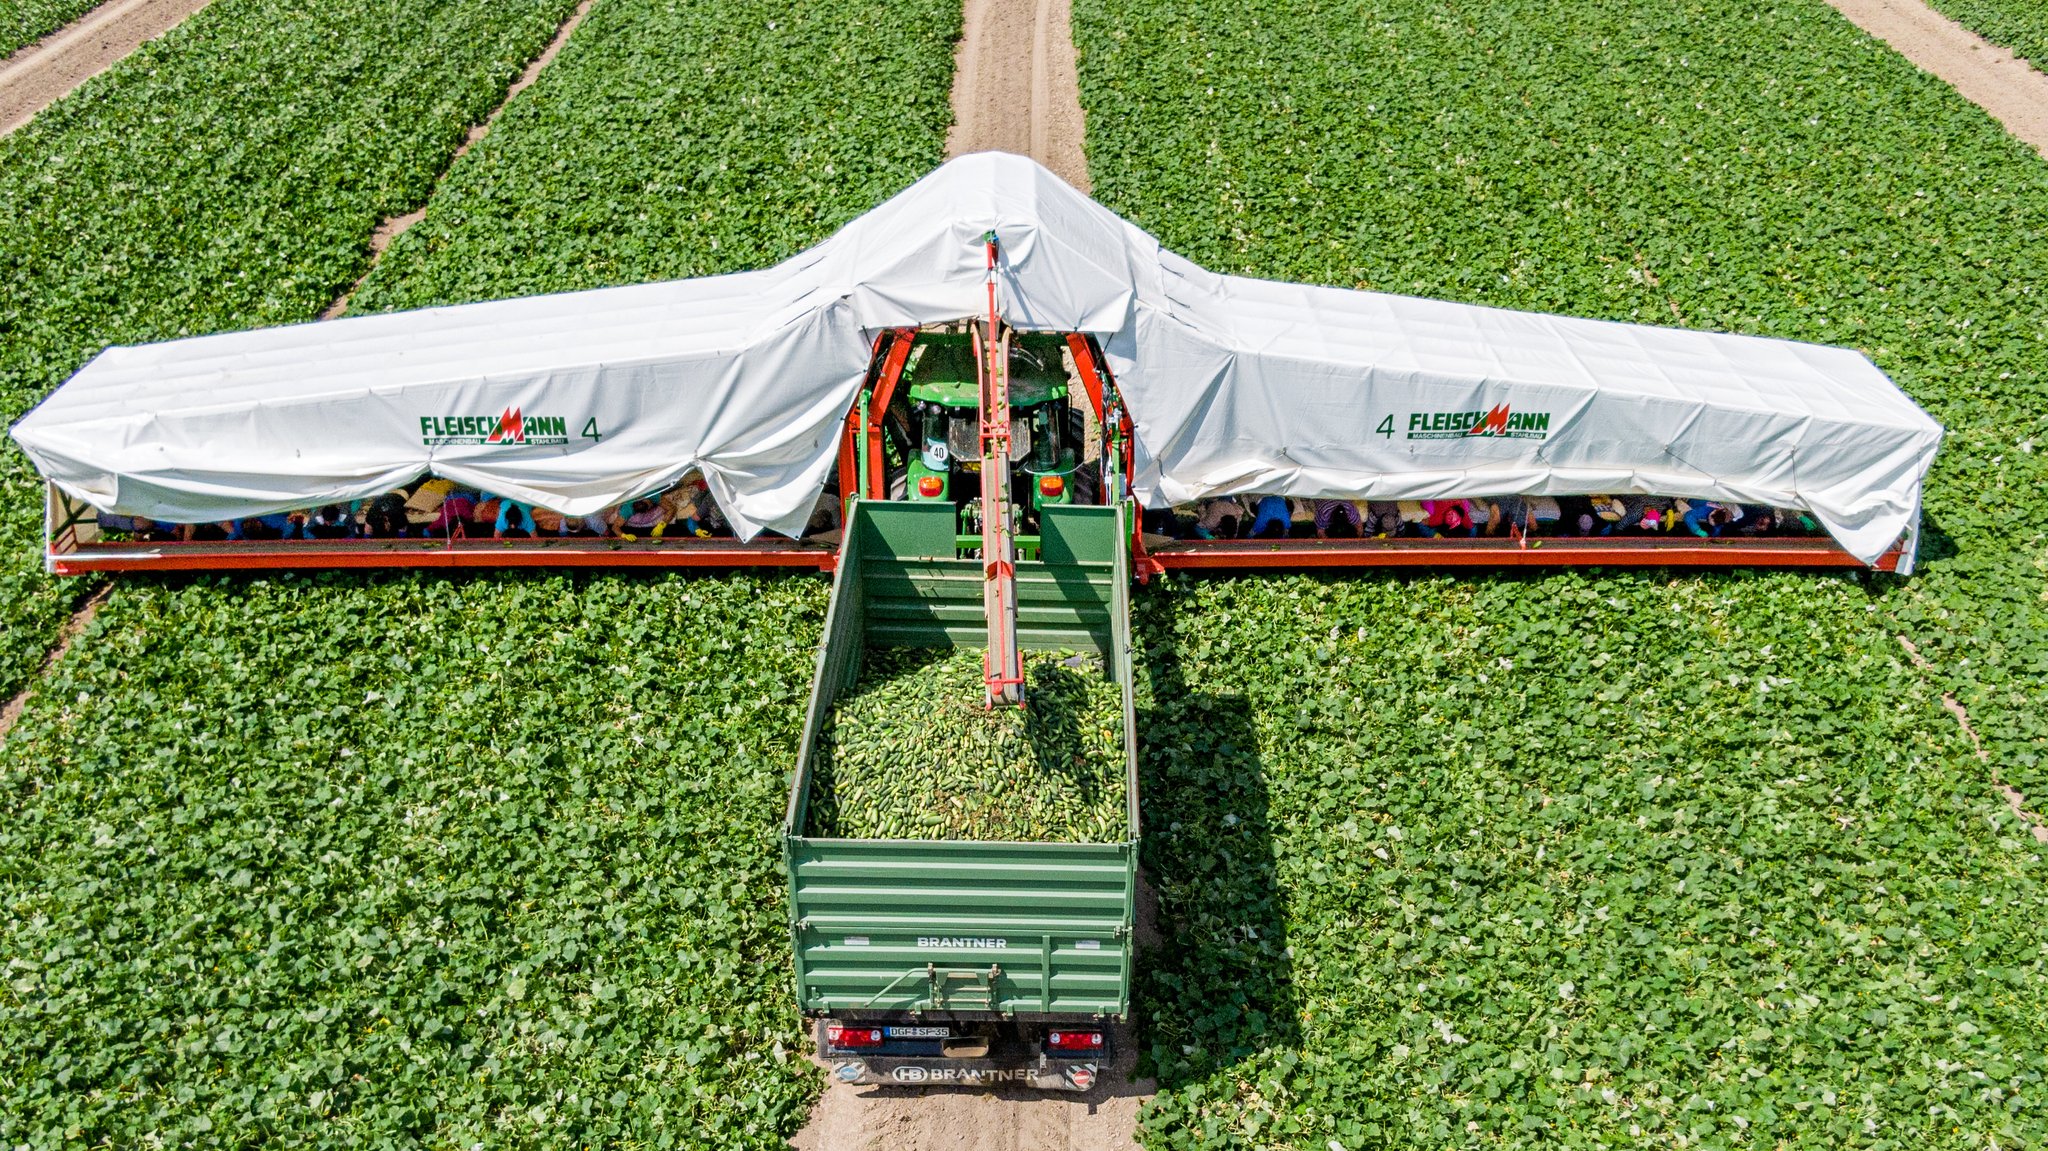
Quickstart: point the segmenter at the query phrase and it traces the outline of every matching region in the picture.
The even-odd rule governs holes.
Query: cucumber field
[[[1574,316],[1833,344],[1860,350],[1947,429],[1926,489],[1917,570],[1464,569],[1157,576],[1129,590],[1145,878],[1157,901],[1155,940],[1139,933],[1131,1040],[1145,1095],[1130,1139],[1149,1149],[1430,1147],[2027,1148],[2048,1142],[2048,161],[1821,0],[1121,0],[1074,0],[1071,17],[1092,196],[1172,250],[1219,272]],[[820,574],[471,571],[47,575],[42,478],[11,439],[0,452],[0,741],[0,1146],[787,1147],[828,1085],[795,994],[779,829],[833,583]],[[455,153],[575,11],[575,1],[217,0],[0,141],[0,407],[11,425],[106,347],[313,320],[343,297],[352,316],[766,268],[821,241],[946,160],[958,0],[599,0],[472,149]],[[1934,7],[2026,55],[2044,31],[2025,4],[1937,0]],[[32,42],[79,5],[0,3],[0,37]],[[1118,797],[1086,791],[1056,816],[1122,835]],[[381,222],[425,210],[387,249],[371,247]]]

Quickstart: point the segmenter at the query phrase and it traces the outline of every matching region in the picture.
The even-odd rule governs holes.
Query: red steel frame
[[[746,542],[730,539],[627,540],[607,538],[536,538],[509,540],[485,538],[248,542],[80,543],[75,527],[55,525],[56,491],[50,486],[46,494],[45,567],[57,576],[103,572],[343,570],[386,569],[615,568],[727,569],[753,567],[789,567],[829,572],[837,566],[837,545],[802,540],[766,539]],[[851,468],[851,436],[842,443],[841,475]]]
[[[876,355],[881,365],[875,374],[867,407],[867,427],[858,436],[864,440],[868,463],[868,499],[888,499],[883,440],[883,418],[901,380],[914,344],[915,329],[891,329],[877,338]],[[848,417],[856,426],[861,419],[858,403]],[[851,482],[843,484],[841,491],[853,490],[859,482],[856,475]],[[842,480],[848,475],[842,460]]]
[[[1661,537],[1596,538],[1542,537],[1527,543],[1513,539],[1283,540],[1179,541],[1148,548],[1141,537],[1133,553],[1133,570],[1143,579],[1168,572],[1381,567],[1555,567],[1576,566],[1737,568],[1741,567],[1862,568],[1867,566],[1826,537],[1728,540]],[[1896,546],[1867,567],[1883,571],[1895,571],[1902,553]]]
[[[505,541],[475,540],[301,541],[274,544],[182,543],[86,545],[86,551],[49,551],[46,564],[55,575],[129,571],[408,569],[458,569],[553,567],[682,568],[794,567],[829,572],[836,566],[836,546],[796,541],[699,540],[657,544],[592,539]],[[1297,540],[1179,541],[1147,548],[1141,536],[1133,549],[1133,571],[1141,580],[1175,571],[1206,573],[1324,568],[1415,567],[1767,567],[1852,569],[1866,566],[1828,539],[1711,540],[1546,538],[1530,548],[1508,540]],[[1893,572],[1902,553],[1894,547],[1869,568]]]
[[[637,546],[624,541],[589,539],[500,541],[485,539],[444,541],[407,539],[383,541],[281,541],[275,544],[203,543],[91,545],[92,551],[50,554],[47,566],[57,575],[77,575],[91,572],[224,570],[248,571],[367,569],[544,568],[691,568],[794,567],[830,572],[836,564],[836,547],[792,541],[744,543],[730,540],[705,540]]]

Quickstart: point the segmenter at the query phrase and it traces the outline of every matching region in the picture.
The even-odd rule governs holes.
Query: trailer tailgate
[[[790,842],[798,985],[802,1007],[809,1012],[920,1011],[1021,1015],[1122,1016],[1127,1014],[1136,845],[803,839]]]

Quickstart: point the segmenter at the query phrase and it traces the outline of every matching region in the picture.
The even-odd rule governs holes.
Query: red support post
[[[859,426],[859,406],[857,400],[855,406],[848,411],[842,431],[837,467],[843,516],[845,509],[845,502],[856,495],[863,496],[867,493],[858,492],[858,462],[857,453],[861,445],[861,430]]]
[[[1087,336],[1078,332],[1071,332],[1066,335],[1068,346],[1099,424],[1106,425],[1105,390],[1104,382],[1097,368],[1093,349]]]
[[[1112,438],[1109,423],[1109,402],[1116,394],[1113,381],[1092,338],[1082,333],[1068,333],[1067,339],[1085,390],[1088,394],[1100,424],[1104,427],[1105,442]],[[1135,472],[1134,454],[1129,450],[1132,440],[1132,425],[1119,400],[1117,407],[1117,426],[1115,431],[1124,446],[1123,458],[1127,491],[1134,478]]]
[[[914,342],[915,330],[903,329],[883,333],[882,339],[891,341],[876,379],[868,409],[868,425],[865,432],[869,469],[869,499],[888,499],[888,482],[885,469],[882,433],[884,415],[905,370]]]
[[[1119,398],[1113,410],[1110,401],[1118,396],[1094,339],[1083,333],[1067,333],[1067,341],[1085,390],[1088,394],[1103,432],[1105,451],[1117,448],[1124,475],[1124,493],[1128,495],[1136,478],[1131,422],[1124,412]],[[1131,544],[1134,560],[1143,555],[1142,530],[1142,509],[1136,509],[1132,525]],[[1141,580],[1148,576],[1142,565],[1138,565]],[[1116,416],[1115,427],[1110,426],[1112,410]]]

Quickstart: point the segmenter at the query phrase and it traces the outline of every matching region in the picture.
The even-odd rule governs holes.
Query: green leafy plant
[[[0,5],[0,59],[5,57],[75,20],[96,6],[95,0],[8,0]]]

